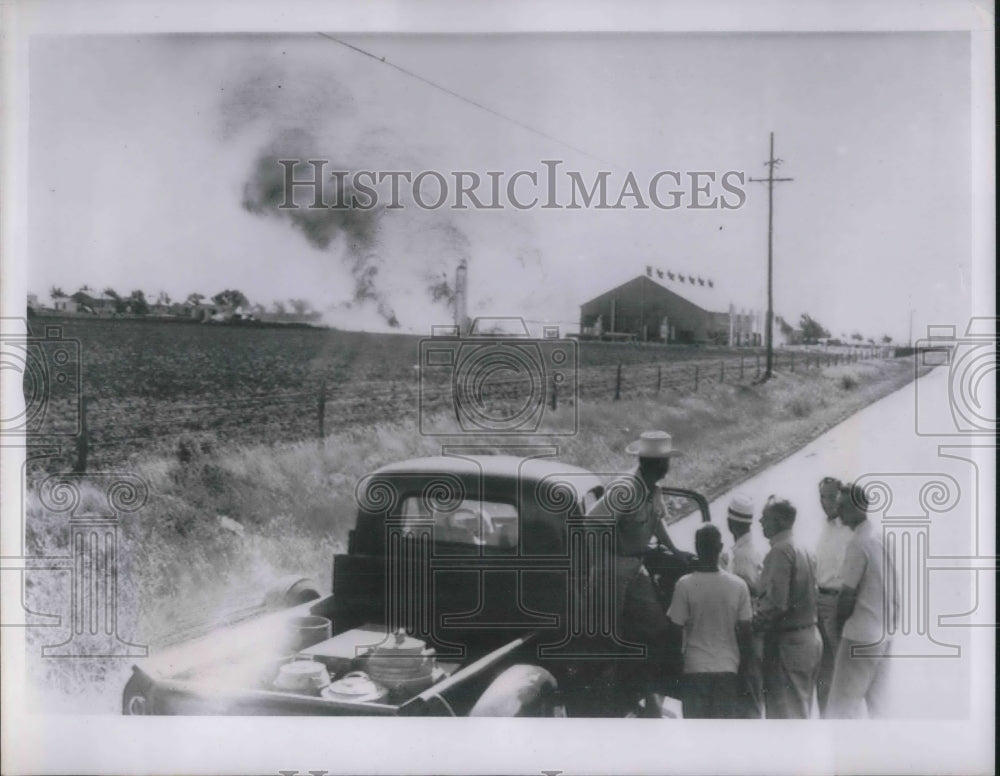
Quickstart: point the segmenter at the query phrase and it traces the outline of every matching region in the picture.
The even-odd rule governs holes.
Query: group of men
[[[654,672],[670,663],[670,650],[681,651],[681,674],[671,679],[673,692],[681,698],[685,718],[810,718],[815,694],[823,718],[885,717],[888,651],[897,616],[895,575],[880,535],[867,518],[869,501],[862,487],[828,477],[819,482],[819,502],[825,521],[815,553],[798,541],[793,530],[799,511],[788,500],[770,495],[758,519],[771,548],[762,558],[751,539],[751,528],[756,516],[752,498],[738,493],[728,505],[727,526],[734,539],[731,557],[725,558],[721,530],[710,522],[697,530],[691,570],[677,581],[666,613],[642,558],[653,535],[672,552],[677,552],[666,533],[660,480],[669,472],[671,457],[678,455],[667,432],[646,432],[626,450],[638,458],[638,467],[631,475],[642,493],[641,503],[613,511],[617,529],[615,577],[617,610],[626,638],[646,644],[649,654],[649,706],[655,689],[664,688]]]

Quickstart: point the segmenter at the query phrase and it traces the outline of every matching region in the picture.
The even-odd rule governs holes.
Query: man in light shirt
[[[752,617],[749,590],[740,578],[719,568],[718,562],[722,547],[721,534],[716,526],[707,524],[698,529],[695,540],[698,559],[695,571],[682,577],[677,583],[668,613],[670,621],[684,630],[684,660],[682,690],[683,711],[685,718],[740,718],[745,716],[739,677],[751,659]]]
[[[837,650],[841,635],[837,620],[837,602],[841,586],[840,571],[843,563],[846,547],[852,536],[852,530],[844,525],[839,516],[839,497],[842,484],[840,480],[826,476],[819,484],[819,495],[821,507],[826,516],[826,522],[822,530],[816,551],[817,565],[816,573],[818,590],[817,605],[818,625],[823,645],[823,652],[817,680],[817,696],[820,713],[825,716],[827,703]]]
[[[826,715],[832,719],[858,718],[862,716],[862,707],[867,706],[868,718],[886,717],[890,640],[889,633],[895,630],[898,614],[898,587],[891,558],[886,551],[881,533],[875,529],[867,518],[869,502],[863,488],[856,485],[846,485],[841,488],[839,507],[841,520],[854,532],[846,549],[841,575],[841,588],[838,600],[838,619],[842,626],[842,636],[838,648]]]
[[[746,581],[752,597],[760,596],[760,577],[764,558],[753,542],[750,530],[752,525],[754,514],[754,503],[750,497],[742,493],[737,493],[732,498],[727,511],[727,522],[729,530],[733,537],[732,557],[727,570]]]
[[[727,564],[727,570],[739,577],[747,584],[750,593],[752,610],[756,611],[758,601],[761,593],[760,580],[762,570],[763,556],[752,540],[751,530],[754,514],[754,502],[747,494],[736,493],[731,500],[727,512],[727,524],[734,541],[731,560]],[[763,650],[763,637],[759,633],[753,637],[753,656],[744,673],[747,717],[759,718],[763,715],[764,703],[762,670]]]

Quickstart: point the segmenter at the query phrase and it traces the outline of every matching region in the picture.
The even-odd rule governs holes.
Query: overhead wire
[[[618,166],[562,139],[480,102],[404,67],[353,44],[347,42],[328,33],[319,32],[318,35],[382,64],[454,98],[535,135],[562,146],[603,165]]]

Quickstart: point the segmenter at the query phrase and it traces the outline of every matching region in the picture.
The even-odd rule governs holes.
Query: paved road
[[[969,437],[923,437],[915,432],[915,402],[918,396],[942,424],[950,420],[947,404],[948,371],[940,369],[857,413],[782,462],[747,481],[710,504],[713,522],[728,536],[725,524],[726,508],[733,492],[744,492],[754,497],[758,512],[770,493],[789,498],[799,509],[795,532],[809,547],[815,547],[824,518],[818,502],[818,481],[827,474],[846,480],[879,473],[891,489],[892,501],[885,518],[875,522],[891,529],[900,515],[919,518],[895,529],[910,546],[899,558],[899,575],[913,581],[902,607],[906,620],[893,640],[892,678],[894,717],[907,719],[964,718],[970,713],[970,691],[979,686],[977,674],[988,666],[987,680],[992,687],[993,654],[983,654],[981,639],[973,646],[969,624],[988,625],[994,621],[993,558],[975,557],[978,540],[981,556],[992,555],[994,510],[992,484],[976,489],[975,468],[970,462],[939,456],[939,445],[970,444]],[[936,479],[949,491],[943,513],[930,513],[920,503],[920,489]],[[671,534],[682,547],[692,546],[697,521],[685,520],[671,527]],[[769,546],[756,522],[752,533],[762,552]],[[984,519],[978,530],[975,523],[977,504]],[[961,448],[943,452],[967,456]],[[980,465],[984,475],[993,469]],[[987,500],[978,506],[977,496]]]

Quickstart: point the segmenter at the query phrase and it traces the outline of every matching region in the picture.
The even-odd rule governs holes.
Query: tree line
[[[116,313],[140,315],[148,314],[153,306],[168,307],[176,303],[166,291],[159,292],[154,302],[150,302],[143,290],[134,290],[127,295],[121,294],[110,286],[99,293],[114,300]],[[180,304],[193,307],[209,304],[233,310],[240,308],[248,312],[266,312],[268,308],[258,303],[252,303],[244,293],[237,289],[226,289],[210,297],[197,292],[190,293]],[[302,298],[292,298],[287,300],[275,300],[271,305],[272,312],[284,314],[290,311],[299,315],[313,312],[313,307],[310,301]],[[67,294],[61,287],[53,285],[48,293],[52,299],[68,298],[80,301],[85,297],[93,298],[96,291],[85,284],[74,294]]]
[[[860,343],[876,344],[876,340],[870,337],[866,337],[857,331],[852,332],[849,337],[846,333],[841,333],[839,339],[832,337],[830,331],[808,314],[804,313],[800,318],[799,329],[804,344],[815,344],[824,339],[830,344],[846,344],[848,339]],[[780,323],[783,334],[790,337],[795,329],[782,319]],[[881,344],[890,344],[893,338],[885,333],[881,338]]]

